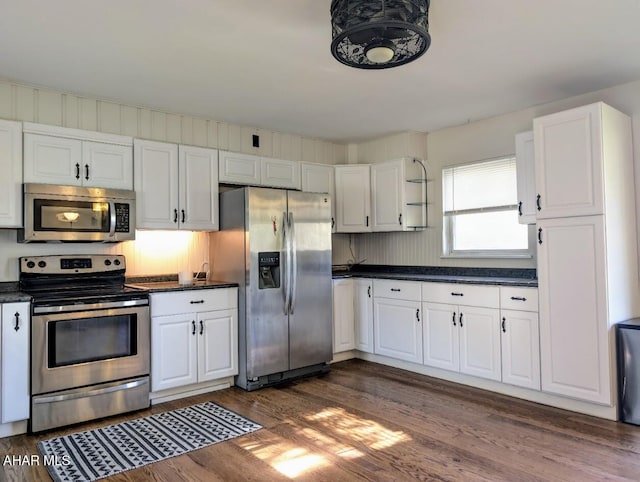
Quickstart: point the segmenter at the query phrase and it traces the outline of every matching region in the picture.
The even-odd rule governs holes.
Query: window
[[[446,168],[443,171],[443,231],[445,256],[485,257],[530,256],[528,233],[527,226],[518,224],[516,166],[515,157],[506,157]]]

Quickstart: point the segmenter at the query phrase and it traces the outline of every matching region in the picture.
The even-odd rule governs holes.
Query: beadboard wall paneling
[[[36,88],[0,80],[0,117],[11,120],[18,120],[125,135],[161,141],[208,147],[291,160],[334,164],[347,162],[347,146],[313,138],[309,138],[214,120],[160,111],[108,101],[88,98],[41,88]],[[253,148],[253,135],[260,136],[260,147]]]

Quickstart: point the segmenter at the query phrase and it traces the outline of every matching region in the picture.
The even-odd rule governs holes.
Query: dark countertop
[[[20,291],[18,282],[0,282],[0,303],[23,302],[30,302],[32,297],[28,294]]]
[[[426,282],[436,282],[511,286],[538,287],[538,282],[535,269],[482,268],[438,267],[395,266],[373,265],[357,265],[347,269],[341,266],[333,268],[333,279],[349,277],[370,278],[404,280]]]
[[[151,293],[156,292],[185,291],[189,290],[210,289],[227,288],[238,287],[238,284],[212,280],[199,280],[190,285],[180,285],[177,280],[163,281],[128,282],[125,285],[137,288],[145,289]]]

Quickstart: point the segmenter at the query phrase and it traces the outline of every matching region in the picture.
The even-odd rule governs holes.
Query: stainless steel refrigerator
[[[220,193],[220,230],[211,237],[211,260],[213,276],[217,279],[239,283],[239,350],[239,372],[235,383],[248,391],[296,378],[327,372],[332,355],[331,228],[330,198],[325,195],[265,188],[246,187]]]

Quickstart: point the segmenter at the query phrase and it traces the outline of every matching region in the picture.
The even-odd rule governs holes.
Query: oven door
[[[32,395],[46,393],[124,379],[149,374],[150,360],[150,323],[148,306],[141,306],[76,312],[68,313],[42,314],[32,315]]]

